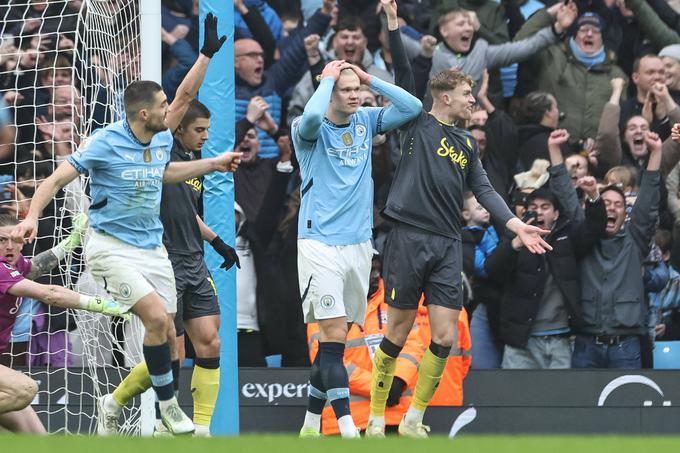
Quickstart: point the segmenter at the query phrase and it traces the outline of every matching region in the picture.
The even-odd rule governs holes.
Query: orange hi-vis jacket
[[[457,325],[457,333],[458,341],[452,347],[442,379],[429,405],[434,406],[461,406],[463,402],[463,381],[467,375],[471,364],[471,338],[467,311],[463,308],[460,313]],[[422,344],[428,347],[431,340],[431,332],[427,308],[421,299],[415,323],[418,327],[418,331]]]
[[[350,408],[352,417],[357,427],[364,430],[367,426],[370,410],[370,393],[372,378],[373,354],[379,345],[387,329],[387,306],[384,302],[384,286],[381,278],[378,289],[368,301],[363,331],[356,323],[350,328],[346,342],[344,361],[349,376]],[[415,325],[398,357],[395,375],[408,384],[398,405],[386,408],[385,415],[386,425],[398,425],[403,415],[408,408],[417,378],[418,365],[424,354],[424,349]],[[326,435],[340,433],[332,407],[328,403],[322,414],[322,433]],[[310,358],[312,362],[318,352],[319,327],[317,323],[310,323],[307,330]]]

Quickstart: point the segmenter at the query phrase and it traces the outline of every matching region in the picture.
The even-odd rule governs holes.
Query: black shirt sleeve
[[[470,168],[467,178],[467,182],[468,186],[474,194],[478,202],[488,210],[492,217],[500,221],[504,225],[514,216],[499,194],[494,190],[489,181],[486,173],[482,166],[479,156],[479,152],[475,144],[474,152],[471,159]]]
[[[416,97],[415,87],[415,83],[412,69],[408,58],[405,51],[401,37],[401,33],[398,29],[396,30],[389,31],[389,41],[395,75],[395,84],[404,89]]]
[[[274,56],[277,46],[276,41],[272,33],[263,17],[257,7],[250,7],[247,14],[241,16],[255,39],[262,47],[264,54],[264,60],[265,68],[268,68],[274,61]]]

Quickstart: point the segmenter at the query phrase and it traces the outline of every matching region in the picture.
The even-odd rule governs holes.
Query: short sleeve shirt
[[[152,249],[162,245],[163,227],[160,217],[161,196],[164,170],[169,162],[173,141],[173,137],[169,129],[155,134],[149,144],[142,144],[135,138],[126,121],[122,120],[103,128],[86,140],[68,160],[79,172],[90,176],[92,202],[89,213],[91,225],[95,230],[109,234],[124,242],[145,249]]]

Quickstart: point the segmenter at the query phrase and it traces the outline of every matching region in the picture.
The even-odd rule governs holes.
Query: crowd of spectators
[[[463,70],[475,80],[476,111],[467,127],[478,142],[489,181],[517,214],[553,231],[549,237],[556,250],[541,258],[517,251],[508,235],[471,196],[465,199],[464,261],[471,327],[473,368],[651,367],[654,342],[680,340],[680,165],[680,146],[671,130],[680,119],[680,2],[673,0],[501,0],[398,0],[402,40],[413,69],[417,96],[429,107],[428,79],[441,70]],[[262,366],[267,356],[281,355],[283,366],[309,366],[309,355],[297,277],[297,216],[302,194],[296,159],[289,135],[290,123],[303,112],[326,62],[339,58],[357,64],[373,76],[393,83],[393,67],[386,24],[377,0],[235,0],[234,66],[236,107],[235,147],[244,157],[235,177],[236,247],[243,266],[237,271],[240,366]],[[78,145],[81,97],[94,97],[73,76],[74,43],[80,0],[21,1],[0,7],[3,24],[0,51],[0,99],[7,107],[0,114],[6,123],[0,147],[0,175],[6,175],[7,202],[0,209],[22,214],[36,184]],[[163,88],[170,100],[198,54],[198,0],[162,0]],[[397,131],[375,137],[372,158],[374,189],[374,246],[379,253],[391,226],[381,215],[400,153]],[[589,198],[593,188],[589,177],[596,177],[606,209],[606,219],[593,210]],[[361,105],[382,106],[390,102],[362,86]],[[618,286],[608,286],[600,280],[604,274],[619,279]],[[658,134],[663,146],[648,137],[648,130]],[[91,115],[106,123],[106,112]],[[542,360],[548,350],[554,361]]]

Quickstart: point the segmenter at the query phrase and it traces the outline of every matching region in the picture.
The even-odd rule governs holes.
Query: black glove
[[[205,19],[204,26],[204,42],[200,52],[209,58],[212,58],[214,54],[218,52],[223,44],[226,40],[228,36],[224,35],[220,38],[218,38],[217,31],[217,25],[218,19],[212,13],[208,13]]]
[[[235,249],[226,244],[219,236],[216,236],[210,243],[214,250],[223,257],[225,261],[221,264],[220,268],[224,268],[225,270],[229,270],[235,263],[238,269],[240,269],[240,261]]]
[[[392,385],[390,389],[386,405],[388,407],[392,407],[398,405],[403,392],[406,387],[406,383],[400,378],[395,376],[393,379]]]

